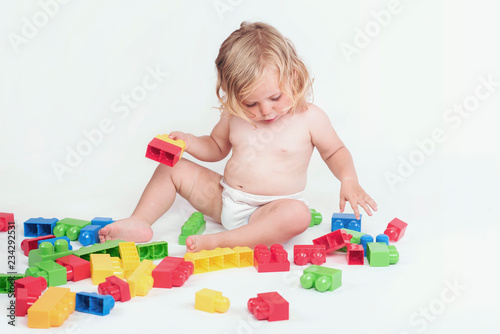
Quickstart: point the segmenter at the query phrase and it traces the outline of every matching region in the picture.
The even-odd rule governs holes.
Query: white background
[[[136,333],[142,330],[169,332],[188,331],[210,333],[338,332],[361,333],[453,333],[493,332],[499,316],[498,217],[493,208],[498,205],[500,141],[499,128],[499,87],[481,88],[481,77],[499,83],[499,3],[495,1],[236,1],[73,1],[55,6],[53,1],[0,1],[0,211],[15,213],[18,232],[17,272],[25,272],[27,260],[18,248],[23,237],[22,222],[33,216],[90,219],[96,216],[123,218],[130,214],[157,164],[143,157],[148,142],[157,134],[178,130],[207,135],[218,118],[214,62],[221,42],[245,20],[269,22],[292,40],[314,76],[314,102],[328,113],[334,126],[354,156],[361,184],[380,205],[374,217],[363,216],[363,231],[375,235],[381,233],[392,218],[398,217],[409,224],[406,236],[397,243],[401,262],[389,268],[348,267],[342,255],[329,256],[327,266],[343,269],[343,285],[339,290],[322,294],[302,289],[297,281],[303,268],[293,265],[291,273],[257,274],[252,267],[194,276],[183,287],[170,290],[155,289],[148,295],[114,307],[110,315],[102,318],[75,312],[64,325],[48,332],[109,332]],[[291,254],[294,244],[304,244],[329,231],[329,216],[338,210],[339,184],[315,152],[309,171],[307,199],[325,218],[323,223],[284,245]],[[256,322],[245,308],[248,299],[266,291],[279,291],[290,303],[290,321],[276,323]],[[168,240],[171,256],[183,256],[184,248],[175,244],[181,225],[193,210],[181,199],[154,226],[154,240]],[[204,287],[219,290],[232,302],[226,314],[209,314],[194,310],[194,293]],[[26,318],[17,318],[15,329],[7,324],[7,295],[1,295],[0,328],[14,332],[28,332]],[[167,74],[153,90],[140,90],[144,77],[156,69]],[[89,282],[67,284],[74,291],[96,291]],[[464,117],[446,112],[463,103],[470,103]],[[206,233],[218,232],[221,226],[209,221]],[[126,107],[122,98],[135,93],[132,107]],[[434,132],[441,131],[440,143],[428,144]],[[6,272],[7,255],[0,256],[0,272]],[[225,162],[205,164],[221,173]],[[341,51],[348,44],[358,49],[349,56]],[[103,122],[108,124],[102,138],[95,133]],[[2,253],[7,251],[5,232],[0,235]],[[54,166],[67,166],[59,177]],[[369,36],[363,40],[359,32],[368,29]],[[84,133],[94,133],[93,145]],[[479,89],[482,100],[473,97]],[[377,24],[375,12],[383,22]]]

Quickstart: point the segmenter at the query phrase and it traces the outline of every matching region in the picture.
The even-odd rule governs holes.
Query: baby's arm
[[[231,144],[229,140],[229,117],[221,116],[220,121],[215,126],[209,136],[196,136],[192,134],[176,131],[170,133],[170,138],[175,139],[182,139],[186,144],[185,152],[187,152],[197,159],[202,161],[213,162],[219,161],[225,158],[231,150]]]
[[[365,192],[359,184],[352,157],[349,151],[345,146],[333,128],[327,115],[321,110],[315,106],[311,106],[309,112],[311,112],[310,134],[314,145],[329,168],[341,183],[340,198],[340,212],[344,212],[346,201],[350,203],[355,215],[359,220],[359,213],[358,204],[366,211],[368,215],[372,215],[370,207],[375,211],[377,210],[377,205],[373,199]]]

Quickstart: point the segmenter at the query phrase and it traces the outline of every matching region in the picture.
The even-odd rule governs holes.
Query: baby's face
[[[280,118],[288,113],[292,102],[279,88],[279,77],[277,72],[269,68],[265,70],[262,80],[262,82],[249,97],[242,101],[252,122],[264,122],[269,123],[277,121]]]

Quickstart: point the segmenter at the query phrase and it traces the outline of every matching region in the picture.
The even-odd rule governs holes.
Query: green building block
[[[186,238],[191,235],[201,235],[205,231],[206,227],[206,222],[202,213],[200,212],[194,212],[181,228],[181,234],[179,237],[179,245],[185,245]]]
[[[65,218],[56,222],[56,226],[53,231],[53,234],[57,237],[67,236],[72,242],[78,239],[81,229],[86,226],[91,224],[91,221],[82,220],[70,218]]]
[[[366,235],[366,233],[356,231],[348,229],[342,228],[341,230],[348,234],[352,235],[352,238],[350,239],[350,243],[360,244],[360,238],[364,235]]]
[[[51,242],[42,242],[38,249],[34,249],[29,252],[28,257],[28,261],[29,267],[34,267],[37,263],[48,260],[54,260],[74,253],[68,249],[68,243],[65,239],[56,240],[53,246]]]
[[[312,265],[305,269],[302,276],[300,278],[300,282],[303,288],[309,289],[313,287],[318,291],[322,292],[329,291],[333,291],[341,286],[342,282],[342,271],[338,269],[330,268],[316,265]]]
[[[122,240],[110,240],[103,243],[99,243],[86,247],[82,247],[72,253],[75,255],[90,262],[90,254],[108,254],[112,257],[120,257],[119,252],[119,242],[126,242]]]
[[[67,283],[67,271],[65,267],[57,263],[53,260],[48,260],[37,263],[34,267],[27,268],[26,272],[26,276],[39,277],[44,277],[47,282],[47,286],[58,286],[63,285]]]
[[[311,214],[311,221],[309,227],[314,227],[312,226],[319,225],[322,221],[322,217],[321,213],[318,212],[314,209],[310,208]]]
[[[168,243],[164,241],[160,241],[158,242],[154,242],[146,244],[137,244],[136,247],[141,261],[145,259],[150,260],[155,260],[162,259],[168,256]]]
[[[386,267],[390,265],[390,264],[394,264],[398,262],[399,258],[399,253],[394,245],[388,245],[384,243],[380,242],[372,242],[367,244],[367,259],[370,266],[375,267]]]
[[[7,274],[0,274],[0,294],[7,294],[12,292],[13,294],[14,290],[13,286],[15,280],[25,277],[25,275],[21,274],[11,274],[13,275]]]

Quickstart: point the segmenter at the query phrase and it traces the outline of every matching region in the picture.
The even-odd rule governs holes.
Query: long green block
[[[321,213],[318,212],[314,209],[310,208],[311,216],[311,221],[309,227],[312,227],[318,225],[322,222],[322,217]]]
[[[0,294],[7,294],[11,292],[14,292],[13,285],[15,280],[25,277],[25,275],[21,274],[15,274],[11,275],[7,274],[0,274]]]
[[[28,261],[29,267],[34,267],[37,263],[48,260],[54,260],[74,253],[68,249],[68,243],[65,239],[61,239],[56,241],[53,246],[50,242],[42,242],[38,249],[34,249],[29,252],[28,257]]]
[[[44,277],[47,282],[47,286],[58,286],[63,285],[67,283],[67,271],[65,267],[57,263],[53,260],[48,260],[37,263],[34,267],[27,268],[26,272],[26,276],[39,277]]]
[[[202,213],[200,212],[194,212],[181,228],[181,234],[179,237],[179,245],[185,245],[186,238],[191,235],[201,235],[205,231],[206,227],[206,222]]]
[[[300,278],[300,282],[303,288],[309,289],[313,287],[318,291],[322,292],[329,291],[333,291],[341,286],[342,282],[342,270],[327,267],[314,265],[312,265],[305,269],[302,276]]]
[[[98,243],[91,246],[86,247],[82,247],[77,250],[73,252],[73,254],[85,260],[90,261],[90,254],[110,254],[111,257],[120,257],[119,252],[119,242],[126,242],[122,240],[111,240],[104,243]]]
[[[81,229],[86,226],[91,224],[91,221],[82,220],[70,218],[65,218],[56,222],[56,226],[53,231],[53,234],[57,237],[67,236],[72,242],[78,239]]]
[[[158,242],[154,242],[146,244],[135,244],[141,261],[145,259],[150,260],[155,260],[162,259],[168,256],[168,243],[164,241],[160,241]]]

